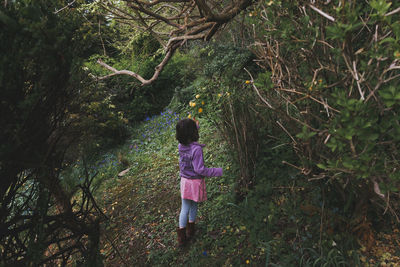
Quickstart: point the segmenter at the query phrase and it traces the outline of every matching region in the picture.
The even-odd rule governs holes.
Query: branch
[[[54,14],[56,14],[69,7],[69,6],[73,5],[76,0],[73,0],[73,1],[67,4],[67,5],[60,9],[55,11]],[[5,4],[5,6],[7,2],[6,0]]]
[[[252,85],[252,86],[261,100],[266,104],[269,108],[274,109],[271,104],[268,103],[261,95],[258,89],[254,84],[254,80],[250,72],[245,68],[244,69],[249,75],[251,79],[251,81],[250,81]]]
[[[400,7],[396,9],[390,12],[389,12],[383,16],[389,16],[397,13],[400,12]]]
[[[377,195],[383,199],[385,199],[385,195],[381,192],[379,185],[374,179],[373,181],[374,187],[374,191]]]
[[[109,70],[114,72],[110,74],[102,77],[97,77],[98,80],[102,80],[116,75],[126,75],[131,76],[135,78],[141,82],[142,86],[151,84],[152,83],[156,80],[163,69],[170,59],[174,53],[175,51],[182,42],[183,41],[180,41],[172,46],[168,51],[165,56],[163,60],[160,64],[155,67],[155,71],[152,77],[148,80],[136,73],[128,70],[118,70],[110,66],[104,62],[100,59],[98,59],[97,63]]]
[[[144,8],[140,6],[137,6],[131,3],[128,3],[128,6],[134,10],[137,10],[142,12],[154,18],[155,19],[160,20],[166,23],[167,24],[177,28],[179,28],[182,26],[178,24],[173,22],[166,18],[158,14]]]
[[[315,11],[329,20],[333,22],[335,22],[335,18],[329,15],[321,10],[310,4],[309,3],[310,8],[314,10]]]
[[[166,50],[166,55],[160,64],[156,67],[153,75],[150,79],[146,79],[137,73],[129,70],[118,70],[99,59],[97,63],[112,72],[102,77],[96,77],[101,80],[117,75],[126,75],[131,76],[138,80],[142,85],[148,85],[155,81],[164,67],[169,61],[176,49],[184,44],[189,40],[201,39],[208,42],[216,32],[243,10],[254,3],[252,0],[240,0],[234,1],[222,10],[211,4],[206,0],[122,0],[130,10],[129,12],[108,2],[101,5],[105,10],[121,19],[136,22],[141,29],[142,25]],[[157,29],[163,31],[168,32],[168,38],[166,38],[156,31]],[[171,3],[180,3],[180,5],[171,5]],[[169,12],[163,10],[166,6]],[[125,21],[122,22],[129,24]]]

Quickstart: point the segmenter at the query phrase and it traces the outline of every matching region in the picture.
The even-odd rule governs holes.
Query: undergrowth
[[[294,157],[286,146],[269,145],[267,149],[261,152],[256,175],[257,184],[242,202],[235,198],[235,184],[239,167],[236,163],[227,145],[210,122],[200,119],[200,142],[207,145],[204,150],[205,166],[210,167],[224,167],[224,176],[217,178],[206,178],[208,200],[200,204],[197,222],[197,239],[185,249],[177,249],[176,230],[180,208],[179,173],[177,143],[175,139],[175,123],[183,116],[167,110],[160,115],[147,119],[142,125],[132,131],[132,138],[123,146],[108,154],[109,163],[102,166],[102,170],[107,170],[96,197],[104,213],[108,218],[103,224],[101,243],[101,252],[106,266],[279,266],[362,266],[372,258],[379,262],[377,256],[365,254],[356,241],[342,228],[340,233],[332,223],[333,219],[341,216],[339,209],[328,206],[322,192],[328,189],[327,185],[315,183],[312,187],[306,185],[299,172],[282,164],[282,160]],[[124,176],[119,177],[118,172],[130,168]],[[396,257],[398,252],[393,250],[389,257]]]

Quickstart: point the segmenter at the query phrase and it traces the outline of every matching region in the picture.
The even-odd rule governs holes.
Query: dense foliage
[[[269,108],[281,116],[278,122],[270,124],[283,129],[292,139],[291,144],[302,162],[296,166],[313,181],[325,182],[334,193],[333,198],[344,207],[343,212],[349,212],[353,218],[358,216],[373,219],[373,205],[383,208],[378,212],[387,211],[398,221],[398,206],[394,200],[398,199],[399,174],[397,157],[399,140],[399,93],[397,89],[399,85],[399,21],[398,4],[381,1],[361,2],[352,1],[346,2],[334,1],[328,4],[318,3],[298,8],[302,3],[273,2],[266,4],[262,3],[254,8],[252,21],[259,21],[253,37],[260,43],[252,48],[261,60],[259,64],[265,69],[265,73],[252,82],[255,90],[259,89],[261,93],[260,98],[269,101]],[[371,240],[364,240],[370,244]],[[360,232],[367,231],[363,228]]]
[[[2,51],[0,73],[1,99],[1,120],[0,175],[1,179],[0,196],[1,201],[0,230],[1,253],[0,266],[37,266],[49,262],[66,264],[74,254],[80,263],[99,262],[98,254],[99,222],[94,212],[94,203],[91,197],[90,176],[75,177],[75,180],[81,179],[80,187],[67,188],[60,174],[69,162],[80,154],[78,145],[85,140],[85,134],[92,131],[76,123],[77,111],[83,114],[81,108],[89,98],[86,90],[93,87],[91,80],[81,68],[83,60],[96,50],[90,25],[84,22],[79,14],[73,11],[61,12],[64,5],[63,1],[13,1],[2,5],[0,12],[0,47]],[[73,203],[72,199],[77,191],[80,196],[80,202]]]
[[[192,17],[183,17],[186,3],[170,2],[167,8],[155,9],[162,1],[147,2],[113,1],[55,1],[12,1],[0,9],[0,47],[4,55],[0,58],[1,114],[0,174],[2,179],[1,189],[0,237],[1,265],[22,264],[35,266],[45,263],[67,265],[144,265],[237,266],[247,264],[289,266],[357,266],[378,263],[398,263],[400,253],[391,239],[399,237],[399,171],[398,153],[399,147],[400,3],[383,1],[276,1],[256,2],[238,1],[242,4],[227,21],[218,21],[204,1],[193,2],[201,7],[188,10]],[[200,121],[200,142],[206,142],[205,157],[206,165],[224,167],[223,178],[207,180],[209,200],[200,207],[197,240],[184,250],[175,249],[177,215],[179,211],[179,177],[174,129],[176,121],[186,116]],[[133,72],[149,80],[172,50],[174,54],[152,84],[141,83],[130,76],[115,75],[118,69]],[[201,35],[206,41],[217,33],[217,28],[221,31],[212,42],[191,41]],[[212,3],[222,12],[225,2]],[[168,9],[178,13],[171,17]]]

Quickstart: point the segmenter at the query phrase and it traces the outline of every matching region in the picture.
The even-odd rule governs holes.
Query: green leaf
[[[328,168],[323,164],[319,163],[318,162],[317,167],[319,167],[319,168],[324,170]]]
[[[371,141],[375,141],[377,138],[378,140],[379,134],[370,134],[367,138],[367,140]]]
[[[327,33],[327,38],[330,39],[334,40],[337,39],[344,39],[345,35],[345,33],[341,28],[336,25],[334,26],[328,26],[326,27]]]
[[[349,131],[347,133],[346,132],[344,136],[347,140],[351,140],[353,135],[353,133]]]
[[[380,46],[381,45],[388,42],[391,43],[395,44],[396,43],[398,42],[393,38],[391,37],[388,38],[386,38],[379,42]]]
[[[385,0],[372,0],[370,3],[371,7],[376,10],[377,10],[378,15],[382,15],[386,14],[390,7],[392,3],[390,2],[387,3]]]
[[[350,161],[343,161],[343,166],[349,169],[353,169],[354,166],[353,165]]]

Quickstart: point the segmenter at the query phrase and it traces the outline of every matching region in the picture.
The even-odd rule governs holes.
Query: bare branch
[[[329,15],[321,10],[310,4],[309,3],[310,8],[314,10],[315,11],[329,20],[333,22],[335,22],[335,18]]]
[[[254,80],[250,72],[245,68],[244,69],[249,75],[251,79],[250,81],[254,90],[255,90],[257,94],[262,101],[263,102],[269,107],[269,108],[274,109],[271,104],[264,99],[261,95],[258,89],[254,84]]]
[[[131,76],[135,78],[141,82],[142,86],[150,84],[155,81],[158,77],[160,73],[168,62],[172,56],[176,49],[180,44],[178,42],[178,45],[173,46],[166,54],[163,60],[160,64],[155,67],[155,71],[152,77],[148,80],[136,73],[128,70],[118,70],[110,66],[104,62],[100,59],[96,62],[99,64],[109,70],[113,72],[114,73],[101,77],[96,78],[100,80],[101,80],[117,75],[126,75]]]
[[[69,7],[75,3],[76,1],[77,0],[73,0],[73,1],[67,4],[67,5],[60,9],[55,11],[54,14],[56,14]],[[5,6],[7,2],[6,0],[5,4]]]
[[[390,16],[395,14],[399,12],[400,12],[400,7],[396,9],[390,12],[389,12],[383,16]]]
[[[162,62],[156,67],[153,75],[150,79],[146,79],[137,73],[130,70],[118,70],[110,66],[101,60],[98,60],[98,64],[112,72],[105,76],[96,78],[102,80],[117,75],[128,75],[134,77],[143,85],[149,84],[156,80],[164,67],[177,49],[189,40],[200,40],[209,41],[225,24],[229,22],[238,14],[253,3],[252,0],[242,0],[234,1],[225,7],[220,3],[213,3],[203,0],[156,0],[152,1],[134,0],[124,0],[123,2],[129,9],[125,9],[120,5],[113,5],[109,2],[100,2],[100,6],[105,10],[115,16],[115,20],[122,20],[121,22],[148,32],[165,48],[166,54]],[[173,3],[180,3],[174,5]]]

